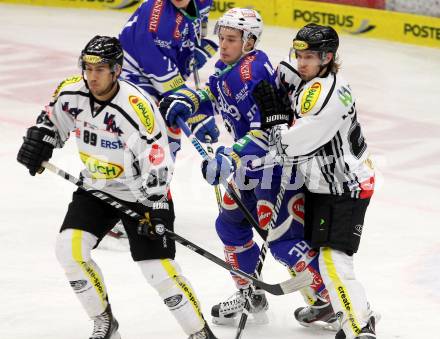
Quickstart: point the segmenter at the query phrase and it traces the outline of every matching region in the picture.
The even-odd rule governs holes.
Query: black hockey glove
[[[55,132],[45,128],[40,128],[33,126],[27,130],[27,134],[23,139],[23,143],[17,155],[17,161],[25,166],[29,169],[29,173],[33,176],[37,173],[41,173],[45,170],[41,165],[42,162],[50,159],[54,148],[56,144]]]
[[[171,205],[170,207],[170,202],[165,199],[161,199],[163,200],[152,198],[150,196],[150,200],[146,203],[144,203],[146,210],[144,214],[144,218],[140,220],[137,229],[138,234],[143,236],[147,236],[149,239],[154,240],[158,239],[165,234],[165,229],[171,229],[174,218],[174,213]],[[158,201],[151,201],[156,200]]]
[[[261,116],[261,129],[268,129],[274,126],[282,124],[288,124],[290,119],[290,113],[281,103],[281,99],[277,95],[273,87],[267,80],[263,80],[256,85],[252,93],[252,95],[259,109]]]

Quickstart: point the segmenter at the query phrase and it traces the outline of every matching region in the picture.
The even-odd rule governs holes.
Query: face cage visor
[[[293,42],[291,49],[290,47],[289,56],[289,61],[291,62],[297,58],[296,56],[296,52],[299,51],[309,50],[310,51],[317,52],[320,57],[321,61],[323,62],[327,53],[334,53],[330,51],[324,51],[320,50],[320,49],[322,42],[320,42],[318,46],[318,44],[310,44],[304,41],[295,39]]]
[[[238,30],[242,32],[242,34],[243,48],[247,41],[251,38],[255,39],[254,47],[251,51],[245,52],[248,53],[256,49],[256,47],[260,39],[261,38],[256,36],[251,32],[250,32],[242,27],[235,24],[231,21],[227,20],[220,20],[216,22],[214,29],[214,35],[219,36],[220,30],[222,28],[229,28]]]
[[[93,65],[104,64],[108,64],[111,72],[114,73],[116,72],[118,63],[117,63],[113,60],[112,60],[95,55],[85,54],[79,57],[78,63],[78,67],[83,71],[85,70],[86,63],[93,64]]]

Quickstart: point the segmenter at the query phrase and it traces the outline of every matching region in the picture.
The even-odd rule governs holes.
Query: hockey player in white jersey
[[[16,159],[28,168],[31,175],[43,172],[42,162],[51,159],[53,148],[62,148],[72,131],[76,138],[79,154],[86,168],[81,173],[81,179],[115,198],[146,217],[140,221],[134,220],[81,189],[74,193],[56,242],[56,254],[73,290],[90,318],[94,320],[94,329],[90,339],[119,339],[118,323],[112,313],[106,288],[100,268],[91,257],[91,252],[118,220],[122,220],[128,235],[132,258],[139,266],[148,283],[155,289],[189,338],[215,338],[204,320],[198,300],[188,280],[184,277],[178,264],[175,260],[175,242],[156,231],[156,226],[164,226],[173,231],[174,213],[173,204],[169,191],[169,186],[173,171],[173,162],[164,122],[153,100],[135,85],[118,79],[122,69],[123,51],[117,38],[95,35],[81,52],[80,61],[83,76],[74,76],[63,81],[54,93],[53,99],[37,119],[37,124],[29,128]]]
[[[360,125],[358,121],[354,95],[349,85],[340,75],[336,54],[339,44],[339,37],[332,27],[309,24],[300,30],[293,41],[290,62],[281,62],[278,71],[278,84],[289,97],[294,113],[293,123],[289,126],[281,125],[272,133],[270,142],[273,151],[285,161],[294,162],[304,177],[306,189],[305,208],[305,237],[311,241],[311,246],[320,250],[319,266],[322,277],[329,293],[331,303],[341,325],[341,329],[336,335],[336,339],[369,339],[376,338],[375,329],[376,316],[370,309],[364,289],[354,275],[353,262],[353,254],[357,252],[363,227],[365,213],[374,189],[374,169]],[[308,307],[296,310],[295,317],[301,322],[309,322],[319,315],[320,305],[316,303]]]

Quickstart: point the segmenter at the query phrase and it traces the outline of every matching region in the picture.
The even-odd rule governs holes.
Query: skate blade
[[[231,326],[231,327],[236,325],[237,319],[236,317],[226,318],[222,318],[212,317],[212,323],[216,325],[225,326]]]
[[[329,323],[322,321],[316,321],[311,323],[299,322],[300,324],[301,325],[305,327],[312,328],[320,330],[324,330],[329,331],[336,332],[340,330],[340,326],[338,321],[336,321]]]

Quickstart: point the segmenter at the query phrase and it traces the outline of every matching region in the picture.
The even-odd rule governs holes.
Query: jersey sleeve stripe
[[[112,103],[110,103],[107,105],[115,109],[121,113],[124,117],[135,129],[139,131],[139,125],[135,122],[131,116],[120,107],[119,106]]]
[[[336,76],[337,75],[333,74],[333,82],[330,90],[325,100],[320,109],[315,115],[319,115],[320,113],[325,107],[328,103],[330,99],[331,98],[335,88],[336,84]]]

